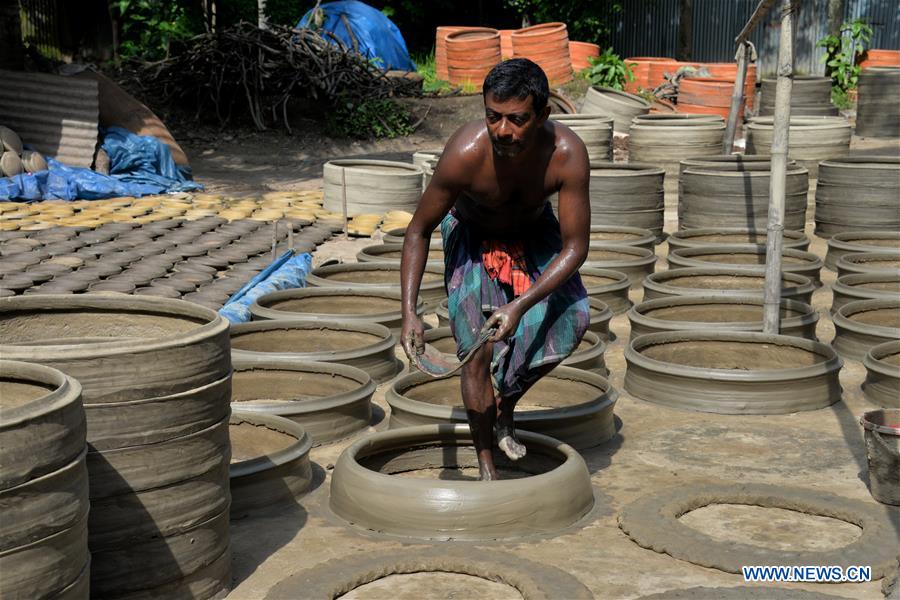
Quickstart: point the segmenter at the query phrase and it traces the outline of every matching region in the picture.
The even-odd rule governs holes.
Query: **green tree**
[[[503,0],[506,6],[518,12],[519,16],[526,17],[534,24],[548,22],[563,22],[567,24],[569,40],[598,43],[611,32],[609,18],[622,9],[621,4],[614,0],[604,2],[600,0]]]

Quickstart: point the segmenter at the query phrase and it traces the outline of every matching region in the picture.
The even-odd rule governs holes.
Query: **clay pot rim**
[[[831,346],[820,342],[792,336],[743,331],[715,331],[707,330],[690,330],[645,334],[637,337],[630,341],[625,350],[626,363],[633,364],[660,374],[714,381],[743,382],[751,382],[755,383],[796,380],[797,378],[818,376],[834,371],[839,371],[843,364],[843,360]],[[647,357],[640,351],[650,346],[681,342],[694,342],[697,341],[725,341],[748,342],[766,345],[790,346],[824,358],[825,359],[812,365],[782,369],[768,369],[738,370],[690,366],[672,362],[665,362]]]
[[[372,395],[376,390],[377,384],[367,372],[357,367],[341,364],[277,357],[260,357],[236,354],[232,362],[234,373],[249,371],[294,371],[343,377],[357,383],[358,387],[348,391],[318,398],[289,403],[281,402],[269,402],[262,400],[231,401],[232,407],[242,412],[257,414],[272,414],[284,417],[288,414],[293,415],[300,415],[335,409]]]
[[[603,391],[599,397],[574,405],[541,410],[521,410],[516,413],[516,421],[524,424],[582,417],[595,414],[597,411],[612,407],[618,399],[618,393],[606,378],[590,371],[566,366],[558,366],[545,377],[552,378],[573,380],[588,384]],[[431,375],[413,370],[394,379],[385,394],[385,400],[392,409],[396,408],[403,411],[445,421],[466,422],[466,409],[462,406],[452,406],[433,404],[413,399],[404,395],[410,388],[436,380]],[[597,336],[599,343],[606,345]],[[523,429],[528,429],[526,424]]]
[[[590,176],[593,176],[594,172],[613,171],[632,171],[632,173],[626,173],[616,174],[617,177],[652,176],[664,175],[666,170],[653,164],[636,162],[624,163],[600,162],[594,162],[590,164]]]
[[[894,340],[879,344],[870,348],[863,360],[863,364],[867,369],[892,378],[900,379],[900,367],[888,363],[884,361],[884,357],[900,353],[900,340]]]
[[[856,333],[868,335],[879,335],[887,338],[900,339],[900,328],[864,323],[852,319],[852,315],[873,310],[892,309],[900,309],[900,299],[895,298],[891,299],[878,299],[856,300],[844,304],[831,316],[836,329],[839,327]]]
[[[746,289],[717,290],[706,288],[675,287],[668,284],[668,280],[686,277],[698,277],[724,275],[729,277],[742,276],[758,278],[765,276],[757,269],[745,269],[709,266],[711,267],[691,267],[658,271],[647,276],[644,281],[644,288],[649,283],[651,287],[661,287],[667,294],[673,295],[667,290],[671,287],[678,292],[676,295],[750,295]],[[811,294],[815,289],[813,281],[808,276],[787,272],[782,272],[782,283],[789,282],[795,285],[782,289],[782,295],[787,291],[792,291],[794,295],[800,295]],[[761,287],[758,293],[762,293]]]
[[[567,27],[565,23],[561,22],[547,22],[516,30],[512,35],[513,38],[524,38],[545,35],[552,33],[558,33],[563,32],[567,33]]]
[[[94,343],[89,345],[79,344],[43,344],[38,347],[5,343],[0,345],[4,355],[12,359],[53,361],[79,358],[115,356],[128,352],[143,353],[190,345],[215,336],[228,330],[229,322],[213,310],[180,300],[156,297],[148,298],[132,295],[77,294],[73,295],[42,295],[20,296],[0,299],[0,315],[21,312],[52,312],[85,309],[96,311],[100,315],[104,309],[130,313],[145,313],[164,314],[170,317],[206,321],[188,331],[158,338]]]
[[[295,442],[274,452],[261,455],[237,462],[232,462],[229,466],[229,479],[233,480],[254,475],[261,472],[268,471],[296,460],[308,454],[312,447],[312,438],[301,425],[287,418],[258,412],[251,412],[238,409],[232,403],[232,409],[229,421],[229,426],[244,423],[255,425],[263,425],[285,435],[295,438]]]
[[[670,308],[674,306],[712,305],[751,305],[760,306],[761,316],[765,300],[760,296],[672,296],[647,300],[632,306],[627,313],[629,321],[633,323],[637,322],[647,328],[669,331],[681,331],[689,329],[703,329],[737,331],[735,330],[763,332],[763,321],[678,321],[656,318],[645,313],[661,308]],[[792,298],[781,298],[779,307],[801,313],[797,316],[780,319],[781,328],[795,328],[817,323],[819,319],[818,313],[807,303]]]
[[[49,413],[59,410],[65,405],[76,401],[81,404],[82,386],[78,381],[57,369],[40,364],[0,358],[0,369],[4,378],[12,377],[32,383],[56,386],[45,394],[26,403],[12,408],[4,408],[2,421],[0,421],[0,431],[13,428],[27,421],[33,420]]]
[[[377,336],[382,339],[372,344],[345,350],[329,350],[298,353],[297,360],[320,361],[330,362],[358,357],[393,348],[396,344],[396,336],[386,326],[375,323],[358,321],[354,322],[345,322],[318,320],[281,319],[277,320],[252,321],[231,326],[231,339],[238,338],[243,334],[254,334],[272,330],[296,329],[331,330],[339,332],[360,333]],[[248,350],[232,347],[233,360],[260,357],[274,358],[268,355],[283,354]]]

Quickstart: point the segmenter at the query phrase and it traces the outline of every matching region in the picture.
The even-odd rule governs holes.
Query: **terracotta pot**
[[[572,66],[575,71],[580,71],[590,67],[589,57],[598,57],[600,53],[600,47],[596,44],[584,42],[569,41],[569,52]]]
[[[508,59],[513,57],[513,49],[511,36],[517,30],[511,29],[506,29],[504,30],[499,30],[501,45],[501,55],[502,59]]]
[[[872,67],[900,67],[900,50],[870,49],[864,53],[863,58],[859,64],[862,69],[866,69]]]
[[[462,26],[441,26],[436,28],[435,45],[435,69],[437,78],[444,81],[449,81],[449,74],[447,66],[447,54],[446,37],[451,33],[467,29],[475,29],[477,28]]]
[[[652,89],[658,87],[666,82],[666,74],[671,76],[685,63],[680,63],[673,59],[662,59],[649,62],[649,66],[647,88]]]
[[[551,85],[562,84],[572,80],[573,76],[572,63],[569,51],[569,44],[566,26],[564,23],[544,23],[516,31],[511,35],[514,57],[528,58],[538,64],[544,71]]]
[[[704,63],[699,66],[705,67],[713,78],[731,81],[733,82],[737,76],[737,63]],[[745,79],[744,92],[745,102],[748,107],[752,109],[754,102],[757,73],[757,68],[755,64],[748,64]]]
[[[678,94],[678,112],[693,114],[715,114],[720,115],[727,120],[729,116],[733,86],[733,81],[708,78],[688,78],[681,81]],[[739,114],[743,115],[743,102]]]
[[[663,57],[632,57],[624,59],[626,64],[634,76],[634,81],[626,81],[624,90],[630,92],[635,92],[642,88],[648,88],[650,79],[650,68],[652,63],[668,63],[675,62],[674,59]]]
[[[456,85],[473,85],[480,90],[484,79],[493,67],[501,61],[500,36],[498,30],[487,28],[473,28],[451,33],[446,37],[447,53],[447,64],[450,82]]]

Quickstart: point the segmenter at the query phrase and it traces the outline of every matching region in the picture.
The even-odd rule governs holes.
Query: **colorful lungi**
[[[561,250],[562,243],[559,224],[548,203],[542,216],[529,230],[520,232],[515,239],[501,240],[487,239],[473,226],[457,218],[453,210],[442,220],[441,227],[445,257],[445,283],[447,288],[450,325],[457,344],[457,354],[461,359],[475,343],[485,322],[494,310],[512,301],[517,295],[514,290],[522,291],[538,278]],[[539,379],[567,357],[577,347],[589,324],[589,306],[586,291],[577,271],[568,281],[528,310],[522,317],[514,334],[505,340],[494,344],[491,372],[495,390],[502,398],[522,395]],[[527,276],[528,281],[521,281],[521,276]]]

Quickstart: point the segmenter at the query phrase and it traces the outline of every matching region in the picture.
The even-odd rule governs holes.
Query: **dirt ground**
[[[619,315],[610,324],[615,337],[605,354],[611,381],[620,394],[615,413],[620,422],[617,434],[608,443],[583,453],[595,489],[597,508],[585,526],[556,537],[517,543],[473,544],[481,549],[554,566],[575,576],[599,598],[636,598],[647,594],[697,586],[732,587],[746,585],[740,576],[694,565],[638,546],[617,527],[616,515],[623,506],[638,498],[672,486],[707,483],[755,482],[804,487],[862,500],[889,516],[900,552],[900,510],[877,504],[867,490],[867,466],[859,415],[873,408],[859,391],[866,372],[859,362],[847,360],[840,375],[844,400],[824,410],[777,416],[729,416],[675,410],[635,399],[622,390],[625,367],[623,352],[630,333],[626,315]],[[412,555],[427,544],[362,534],[342,523],[328,508],[330,470],[349,440],[314,449],[310,454],[319,475],[312,490],[294,506],[274,508],[232,523],[233,583],[232,599],[258,599],[289,575],[335,558],[405,549]],[[444,115],[446,122],[407,139],[367,144],[305,143],[279,134],[252,134],[239,139],[199,137],[184,140],[198,179],[216,191],[239,195],[274,189],[309,189],[321,186],[321,164],[329,158],[341,156],[380,156],[407,160],[411,151],[440,147],[454,125],[479,115],[480,99],[458,98],[431,116]],[[845,522],[783,510],[718,504],[683,515],[682,522],[717,539],[785,550],[838,548],[858,538],[861,529]],[[356,590],[346,598],[522,598],[515,588],[462,575],[394,575]],[[800,588],[847,598],[881,598],[880,581],[856,584],[777,584],[784,588]],[[835,336],[828,313],[835,274],[823,269],[824,286],[815,292],[813,303],[820,316],[817,335],[827,343]],[[316,252],[316,263],[332,256],[352,260],[357,250],[377,240],[330,241]],[[900,145],[854,139],[854,152],[900,153]],[[812,235],[813,193],[811,189],[806,233],[812,240],[811,251],[824,258],[826,242]],[[371,431],[386,428],[385,383],[376,391],[377,415]],[[658,270],[665,269],[666,243],[657,246]],[[667,232],[675,229],[674,211],[667,211]],[[637,289],[630,298],[638,303],[643,292]]]

